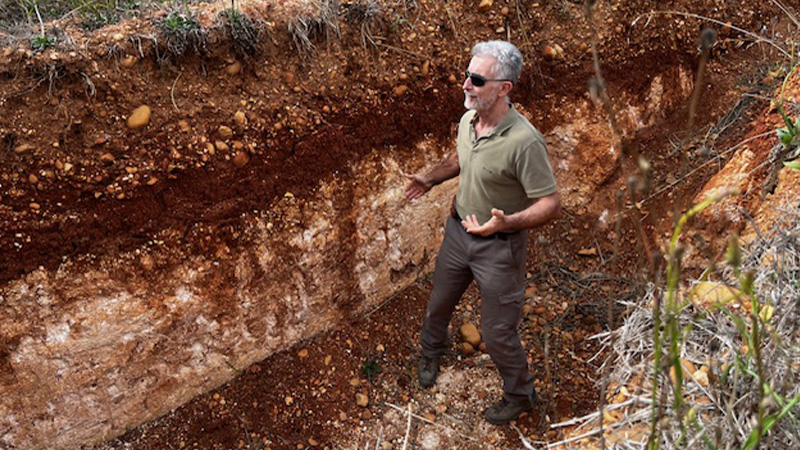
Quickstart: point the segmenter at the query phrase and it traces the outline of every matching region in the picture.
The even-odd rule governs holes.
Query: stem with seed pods
[[[681,332],[678,321],[678,316],[683,306],[677,299],[677,291],[680,278],[680,264],[682,256],[682,249],[677,245],[684,227],[689,219],[721,200],[731,192],[723,190],[696,205],[680,217],[674,231],[669,245],[666,278],[667,287],[665,307],[666,316],[664,333],[670,340],[668,364],[664,369],[668,371],[669,367],[673,367],[676,375],[673,390],[673,406],[680,419],[682,430],[682,437],[686,435],[685,424],[682,418],[683,401],[682,394],[682,366],[680,360],[680,347],[679,340]],[[654,325],[653,330],[654,353],[652,375],[652,401],[654,405],[658,404],[659,379],[663,349],[663,343],[660,329],[661,325],[661,304],[657,295],[653,308]],[[648,441],[648,450],[657,450],[660,445],[660,441],[658,425],[660,417],[657,413],[658,409],[654,407],[651,419],[651,431]]]

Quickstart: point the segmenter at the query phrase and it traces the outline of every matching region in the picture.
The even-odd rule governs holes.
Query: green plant
[[[361,369],[362,375],[370,381],[372,381],[376,375],[380,373],[382,369],[378,360],[374,357],[370,357],[362,363]]]
[[[800,160],[797,159],[800,157],[800,116],[797,116],[793,122],[788,116],[781,105],[778,109],[787,127],[777,129],[776,132],[778,138],[783,147],[785,155],[782,162],[784,166],[794,169],[800,170]]]
[[[785,111],[783,93],[788,79],[797,67],[795,64],[785,77],[782,84],[780,98],[777,104],[778,111],[787,127],[777,129],[776,132],[778,138],[783,147],[783,161],[784,166],[800,170],[800,160],[796,160],[800,155],[800,116],[795,117],[793,122]]]
[[[201,25],[194,15],[185,4],[181,9],[173,8],[167,14],[157,21],[156,25],[160,32],[161,38],[166,44],[167,51],[175,57],[180,57],[190,48],[197,54],[205,54],[208,39],[206,30]]]
[[[652,401],[654,405],[658,404],[661,374],[673,370],[675,375],[673,387],[673,407],[677,414],[682,431],[681,436],[686,436],[686,423],[683,419],[684,410],[683,399],[683,369],[681,361],[681,343],[688,330],[680,328],[679,315],[689,303],[686,299],[680,299],[677,294],[680,280],[681,264],[684,250],[679,241],[684,227],[691,218],[722,199],[729,192],[721,191],[695,206],[681,216],[675,228],[669,244],[666,274],[666,296],[664,304],[664,316],[662,321],[661,301],[656,301],[653,305],[653,339],[654,351],[652,373]],[[655,407],[651,416],[651,432],[647,449],[656,450],[660,447],[659,431],[660,415]],[[668,345],[666,362],[662,361],[665,341]]]
[[[39,35],[34,37],[30,40],[32,49],[36,51],[40,51],[54,46],[56,42],[56,38],[52,36]]]

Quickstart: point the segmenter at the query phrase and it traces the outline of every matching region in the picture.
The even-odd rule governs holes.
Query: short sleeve
[[[516,167],[517,177],[523,187],[528,198],[534,199],[546,196],[556,192],[556,184],[547,153],[545,143],[540,139],[534,139],[532,143],[521,151],[517,156]]]

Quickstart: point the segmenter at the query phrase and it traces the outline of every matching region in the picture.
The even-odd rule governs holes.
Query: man
[[[542,135],[512,107],[507,96],[519,79],[522,66],[522,55],[516,47],[505,41],[492,41],[475,44],[463,86],[467,111],[460,120],[456,151],[427,173],[406,175],[411,181],[405,191],[409,199],[418,199],[434,186],[460,175],[458,192],[446,225],[445,237],[437,257],[432,291],[421,333],[422,354],[418,369],[419,382],[426,388],[434,385],[439,371],[439,358],[446,349],[447,330],[453,311],[461,296],[473,279],[477,281],[481,294],[481,323],[487,349],[503,380],[504,398],[484,412],[486,420],[494,424],[504,424],[516,419],[521,413],[530,410],[536,398],[533,382],[517,330],[525,297],[525,261],[528,230],[541,225],[560,215],[560,203]]]

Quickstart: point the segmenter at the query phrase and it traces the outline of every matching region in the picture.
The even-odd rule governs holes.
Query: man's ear
[[[498,92],[498,97],[505,97],[510,91],[513,87],[513,84],[509,81],[503,81],[500,89]]]

